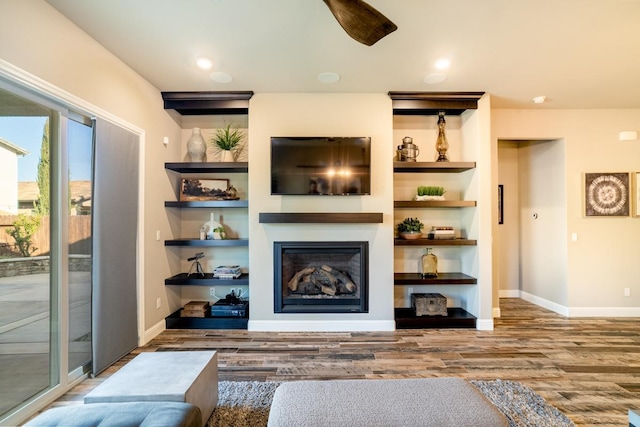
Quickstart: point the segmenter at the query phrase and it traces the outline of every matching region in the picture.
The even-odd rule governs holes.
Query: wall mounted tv
[[[271,137],[271,195],[370,195],[371,154],[371,137]]]

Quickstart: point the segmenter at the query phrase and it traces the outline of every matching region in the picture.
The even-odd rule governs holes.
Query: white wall
[[[492,110],[492,136],[495,144],[499,140],[531,139],[564,140],[565,162],[566,228],[562,243],[567,251],[566,306],[560,307],[568,315],[640,316],[640,265],[638,261],[638,237],[640,233],[640,218],[634,217],[618,218],[588,218],[584,216],[584,172],[631,172],[640,170],[640,141],[618,142],[618,133],[623,130],[640,130],[640,110],[621,110]],[[631,296],[627,297],[623,295],[624,288],[630,288]],[[571,241],[571,233],[577,233],[578,241]],[[536,295],[541,303],[545,303],[545,295]],[[547,301],[552,306],[554,301]]]
[[[249,129],[249,192],[251,199],[249,209],[251,300],[249,330],[391,330],[395,328],[393,305],[393,144],[391,99],[385,94],[275,94],[263,93],[254,95],[250,102]],[[275,314],[273,304],[273,241],[307,241],[334,240],[369,241],[370,264],[369,279],[369,314]],[[371,195],[354,197],[270,196],[270,136],[370,136],[372,140],[372,170]],[[259,224],[258,219],[259,212],[382,212],[384,223],[380,224]]]
[[[529,141],[520,143],[518,153],[518,214],[519,218],[520,290],[526,293],[563,306],[568,306],[567,291],[567,281],[566,210],[564,158],[564,145],[562,140],[555,141]]]
[[[143,311],[141,341],[145,341],[164,327],[164,317],[176,309],[180,301],[168,301],[163,279],[177,269],[176,260],[169,257],[162,240],[170,234],[169,221],[164,212],[164,201],[175,197],[163,162],[178,160],[180,153],[180,128],[163,108],[163,102],[159,91],[46,3],[40,0],[1,0],[0,5],[0,58],[7,63],[0,63],[0,67],[11,68],[16,67],[51,86],[90,110],[105,112],[121,125],[129,125],[142,131],[141,175],[145,186],[142,190],[141,216],[142,238],[140,242],[143,295],[142,305]],[[162,143],[164,135],[169,137],[170,143],[166,148]],[[156,298],[161,298],[161,309],[156,309]],[[161,239],[156,241],[156,230],[160,231]]]

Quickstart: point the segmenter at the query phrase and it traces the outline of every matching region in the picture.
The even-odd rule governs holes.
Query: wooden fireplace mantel
[[[259,223],[348,223],[383,223],[383,215],[381,212],[361,213],[340,212],[328,213],[321,213],[315,212],[311,213],[291,212],[276,213],[268,212],[261,212],[259,215]]]

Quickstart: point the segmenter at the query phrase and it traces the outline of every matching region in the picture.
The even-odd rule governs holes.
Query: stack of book
[[[241,273],[241,268],[237,265],[232,265],[230,266],[218,266],[213,270],[213,274],[215,278],[224,279],[234,279],[240,277]]]
[[[437,226],[439,227],[434,226],[428,234],[428,239],[443,240],[456,239],[455,231],[453,227],[443,226]]]

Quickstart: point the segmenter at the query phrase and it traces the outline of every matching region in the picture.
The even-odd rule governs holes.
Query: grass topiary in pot
[[[418,186],[417,189],[417,194],[415,199],[418,201],[433,200],[444,200],[444,195],[446,191],[444,187],[436,186]]]
[[[402,222],[397,225],[397,230],[400,237],[404,239],[418,239],[422,237],[422,229],[424,228],[424,224],[417,218],[405,218]]]
[[[221,161],[226,162],[234,162],[245,147],[241,143],[244,136],[243,132],[232,124],[227,124],[227,126],[221,129],[217,129],[214,135],[211,139],[211,143],[220,154]]]

